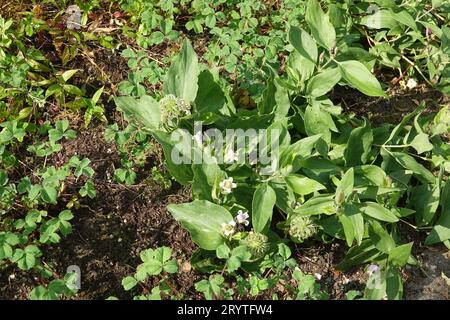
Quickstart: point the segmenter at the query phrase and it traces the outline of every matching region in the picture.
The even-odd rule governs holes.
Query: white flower
[[[412,78],[409,78],[406,85],[409,89],[413,89],[417,86],[417,82]]]
[[[220,182],[219,187],[220,185],[221,193],[226,195],[231,193],[233,188],[237,188],[237,184],[233,182],[233,178],[231,177]]]
[[[201,146],[203,142],[204,136],[203,137],[202,132],[197,132],[196,134],[192,136],[192,139],[195,140],[198,145]]]
[[[235,221],[231,221],[228,223],[222,223],[222,230],[225,236],[229,237],[230,236],[234,234],[235,230],[236,223]]]
[[[225,152],[225,153],[224,157],[225,163],[229,164],[235,162],[237,162],[239,160],[238,155],[237,153],[233,151],[233,148],[227,148]]]
[[[321,280],[322,279],[322,275],[318,273],[314,273],[314,277],[318,280]]]
[[[241,210],[239,210],[237,215],[236,218],[237,223],[241,224],[245,224],[243,225],[248,226],[249,224],[249,220],[248,222],[249,217],[248,212],[244,212]]]

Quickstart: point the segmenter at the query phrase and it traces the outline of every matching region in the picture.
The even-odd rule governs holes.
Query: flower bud
[[[306,216],[296,215],[291,219],[289,227],[288,232],[294,242],[301,243],[308,238],[314,235],[317,231],[317,226],[310,218]]]
[[[270,245],[268,241],[268,237],[262,234],[254,232],[249,232],[248,236],[242,241],[242,244],[247,246],[252,254],[252,258],[255,259],[262,258],[268,251],[270,247]]]

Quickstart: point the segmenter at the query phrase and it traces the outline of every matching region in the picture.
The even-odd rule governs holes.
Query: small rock
[[[413,89],[417,86],[417,82],[412,78],[411,78],[407,81],[406,85],[408,88],[409,89]]]
[[[80,29],[81,27],[81,12],[80,8],[76,5],[70,5],[66,10],[67,17],[66,19],[66,23],[67,29],[73,30],[76,29]]]
[[[183,272],[187,273],[190,272],[192,268],[190,263],[187,261],[186,261],[182,263],[181,268],[182,272]]]

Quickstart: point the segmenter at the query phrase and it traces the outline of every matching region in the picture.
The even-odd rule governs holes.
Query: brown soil
[[[384,123],[388,123],[397,124],[407,114],[413,111],[418,107],[421,102],[427,103],[423,114],[430,114],[438,112],[441,107],[446,104],[450,105],[450,97],[443,94],[439,91],[433,90],[423,85],[411,90],[406,90],[396,87],[390,89],[392,96],[390,99],[368,97],[356,90],[348,87],[336,87],[333,92],[331,98],[335,104],[341,103],[345,113],[352,113],[360,118],[364,117],[369,119],[375,125],[380,125]]]

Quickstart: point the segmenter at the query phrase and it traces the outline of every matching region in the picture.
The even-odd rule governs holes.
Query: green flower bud
[[[391,187],[392,183],[392,179],[388,176],[386,176],[384,180],[384,186],[387,187]]]
[[[171,94],[169,94],[160,100],[159,104],[161,112],[160,119],[162,125],[169,129],[174,128],[177,126],[179,118],[190,114],[190,106],[182,99],[180,99]]]
[[[335,203],[337,206],[341,206],[344,202],[345,198],[345,195],[343,191],[340,191],[336,194],[335,199]]]
[[[254,259],[258,259],[264,257],[265,254],[269,251],[270,247],[270,245],[268,241],[268,237],[262,234],[253,232],[249,232],[247,237],[242,241],[242,244],[247,246],[252,254],[252,258]]]
[[[317,231],[317,226],[310,218],[306,216],[296,215],[290,220],[288,232],[294,242],[301,243],[308,238],[314,235]]]

